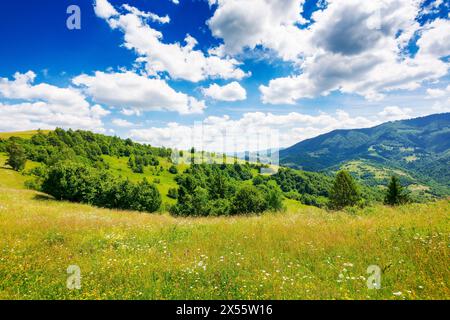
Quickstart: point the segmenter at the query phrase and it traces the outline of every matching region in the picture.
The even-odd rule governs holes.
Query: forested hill
[[[238,159],[201,151],[178,151],[178,158],[184,159],[179,163],[172,160],[172,149],[154,147],[125,139],[97,134],[88,131],[56,129],[48,132],[41,131],[0,134],[0,168],[6,169],[13,168],[29,178],[26,182],[27,187],[41,191],[60,199],[87,203],[103,207],[135,210],[152,212],[157,211],[169,211],[177,215],[223,215],[247,213],[257,213],[269,210],[276,211],[283,209],[285,205],[296,207],[303,204],[322,207],[328,204],[332,178],[324,174],[282,168],[274,175],[260,175],[260,169],[268,165],[247,162]],[[378,190],[361,186],[363,203],[381,199]],[[200,159],[209,159],[205,163],[197,164]],[[14,161],[10,161],[13,154]]]
[[[291,147],[280,151],[280,161],[282,165],[312,171],[322,171],[333,170],[352,162],[358,161],[370,166],[404,170],[406,174],[410,174],[421,180],[433,180],[444,186],[450,186],[450,112],[412,119],[385,123],[371,128],[347,130],[336,130],[301,142]]]

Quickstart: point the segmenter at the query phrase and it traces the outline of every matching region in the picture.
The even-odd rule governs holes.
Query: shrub
[[[259,189],[252,185],[244,185],[237,191],[232,203],[232,212],[235,214],[244,213],[242,214],[255,213],[260,213],[264,211],[268,208],[267,202]]]
[[[179,198],[178,197],[178,190],[175,188],[169,188],[167,196],[170,198],[175,199]]]
[[[24,182],[24,184],[25,188],[33,190],[35,190],[39,191],[40,189],[40,185],[38,181],[34,178],[33,179],[29,179]]]
[[[226,216],[230,215],[231,211],[231,204],[229,200],[227,199],[216,199],[211,202],[210,211],[210,215],[213,216]]]
[[[173,165],[169,167],[168,171],[172,174],[177,174],[178,172],[178,170],[176,166]]]
[[[161,197],[159,192],[155,185],[150,183],[144,178],[141,182],[132,185],[132,192],[124,195],[124,196],[129,198],[129,208],[133,210],[141,211],[154,212],[160,208],[161,204]]]
[[[210,213],[210,205],[208,195],[208,191],[200,186],[197,186],[192,193],[179,193],[178,200],[177,204],[171,208],[171,213],[176,215],[187,216],[208,216]]]
[[[278,211],[282,209],[283,207],[283,194],[280,188],[275,182],[276,181],[271,181],[266,184],[261,184],[257,187],[262,193],[266,203],[265,206],[268,210]]]
[[[145,179],[139,183],[135,184],[127,180],[120,180],[113,178],[107,171],[99,171],[83,164],[71,162],[61,162],[50,168],[47,175],[43,180],[41,190],[59,199],[87,203],[103,207],[152,212],[156,211],[160,208],[161,202],[161,196],[155,185],[150,183]]]

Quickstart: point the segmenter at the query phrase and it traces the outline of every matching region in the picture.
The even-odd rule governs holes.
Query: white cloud
[[[347,112],[339,110],[334,114],[322,113],[315,116],[294,112],[283,115],[275,115],[271,113],[256,112],[246,113],[240,118],[235,121],[226,115],[222,116],[210,116],[204,119],[201,123],[190,126],[177,123],[170,123],[165,127],[154,127],[143,129],[135,129],[130,131],[129,136],[138,141],[161,146],[175,147],[181,149],[187,149],[194,145],[198,149],[203,149],[209,151],[223,151],[228,152],[249,150],[250,151],[262,150],[272,148],[286,147],[305,139],[340,128],[353,128],[370,127],[381,122],[358,116],[351,117]],[[274,132],[279,139],[272,139]],[[222,138],[225,133],[226,139]]]
[[[395,90],[413,90],[418,88],[426,81],[435,81],[449,73],[449,64],[438,58],[450,54],[449,20],[439,19],[422,27],[415,21],[420,9],[421,0],[387,0],[383,1],[329,0],[327,6],[314,12],[312,18],[313,23],[306,28],[298,28],[297,24],[301,22],[302,1],[287,0],[281,1],[254,1],[218,0],[216,11],[208,24],[215,36],[223,39],[225,44],[213,50],[223,53],[239,52],[244,47],[253,48],[258,45],[275,51],[284,60],[293,61],[295,68],[291,76],[274,79],[267,84],[260,86],[261,98],[264,103],[281,104],[294,104],[300,99],[327,95],[334,91],[360,95],[370,100],[380,100],[387,94]],[[404,53],[408,44],[416,33],[421,37],[417,43],[420,49],[416,56],[411,57]]]
[[[246,90],[237,82],[235,81],[223,86],[220,86],[216,84],[212,84],[206,88],[202,88],[202,93],[206,96],[216,100],[232,102],[235,101],[246,100]]]
[[[164,80],[158,79],[152,79],[142,76],[130,71],[118,73],[106,73],[98,71],[92,76],[84,74],[76,77],[72,80],[74,84],[85,88],[85,92],[97,102],[115,107],[119,107],[127,109],[135,109],[145,111],[153,111],[162,110],[179,112],[180,114],[201,113],[205,107],[204,101],[199,101],[195,98],[174,90]]]
[[[144,64],[149,75],[155,76],[166,71],[173,79],[181,79],[196,82],[209,78],[241,79],[248,75],[238,67],[240,63],[236,60],[231,58],[222,58],[212,54],[206,55],[201,51],[194,49],[197,44],[197,40],[187,34],[184,40],[185,44],[175,43],[163,43],[163,34],[159,31],[151,27],[147,22],[147,18],[143,16],[142,12],[130,6],[125,7],[127,13],[121,14],[113,14],[111,10],[101,10],[97,15],[106,20],[112,29],[120,29],[124,34],[124,46],[129,49],[134,50],[139,56],[137,62]],[[105,7],[105,2],[112,6],[105,0],[101,0],[102,8]],[[146,17],[152,13],[145,13]],[[106,15],[104,11],[109,12]],[[96,5],[99,6],[98,0]]]
[[[207,23],[213,35],[224,40],[224,45],[220,47],[218,51],[227,54],[235,54],[241,52],[244,48],[254,49],[256,46],[261,45],[278,53],[279,56],[285,60],[297,60],[299,55],[308,45],[307,38],[308,34],[297,27],[297,24],[306,22],[304,18],[301,16],[304,0],[250,0],[246,1],[234,0],[209,0],[210,5],[218,5],[213,16]]]
[[[96,0],[94,4],[94,11],[97,16],[104,19],[109,19],[110,17],[118,15],[118,13],[110,3],[106,0]]]
[[[381,120],[386,121],[390,121],[406,119],[414,117],[413,116],[413,110],[409,108],[403,108],[396,106],[388,106],[383,109],[383,111],[379,112],[378,115]]]
[[[112,120],[112,124],[113,124],[120,127],[131,127],[135,125],[135,124],[126,120],[118,118],[116,118]]]
[[[431,108],[419,112],[406,107],[388,106],[372,116],[366,116],[352,115],[348,112],[339,109],[332,113],[326,113],[322,112],[316,115],[312,115],[295,112],[283,114],[278,114],[259,112],[247,112],[237,119],[232,119],[228,115],[207,117],[202,121],[189,125],[172,122],[162,127],[154,127],[130,130],[129,136],[135,140],[157,146],[163,146],[187,150],[194,145],[197,150],[231,153],[235,152],[264,150],[272,148],[288,147],[301,141],[338,129],[352,129],[372,127],[388,121],[402,120],[427,115],[438,112],[449,112],[449,104],[445,105],[437,104]]]
[[[122,5],[122,7],[129,12],[137,16],[145,19],[149,19],[154,22],[158,22],[163,24],[171,22],[170,21],[170,17],[167,15],[163,17],[157,15],[151,12],[144,12],[138,9],[127,4]]]
[[[438,19],[424,26],[421,38],[417,42],[417,44],[420,49],[418,54],[428,56],[437,57],[437,58],[450,55],[450,21],[448,20]]]
[[[141,114],[140,110],[136,109],[134,109],[122,108],[121,113],[122,114],[126,116],[131,116],[133,115],[140,116]]]
[[[428,95],[428,98],[433,98],[431,99],[438,98],[445,96],[447,94],[446,90],[440,89],[428,88],[426,91]]]
[[[7,99],[7,102],[0,103],[0,130],[7,131],[13,131],[42,128],[51,129],[58,127],[93,130],[102,132],[104,130],[101,118],[110,113],[99,105],[95,105],[91,106],[86,100],[84,95],[77,90],[71,87],[63,88],[44,83],[33,85],[36,76],[34,72],[29,71],[26,74],[16,73],[13,81],[6,78],[0,78],[0,97]]]

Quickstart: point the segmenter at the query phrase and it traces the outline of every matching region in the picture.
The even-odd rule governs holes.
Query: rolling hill
[[[23,184],[27,177],[5,166],[0,157],[0,299],[242,299],[449,299],[448,240],[450,202],[446,200],[424,204],[411,204],[395,208],[378,205],[355,211],[330,213],[322,209],[308,206],[290,207],[286,212],[256,216],[185,218],[164,214],[142,214],[138,212],[97,208],[89,205],[56,200],[35,190],[26,190]],[[390,270],[383,275],[381,290],[367,289],[367,267],[374,264]],[[68,277],[67,268],[72,265],[80,266],[81,276],[81,290],[66,290]],[[27,166],[36,165],[30,161]]]
[[[41,192],[26,189],[26,183],[31,177],[33,170],[64,156],[107,170],[112,175],[136,181],[146,178],[152,181],[158,180],[157,186],[166,202],[165,192],[168,187],[176,185],[175,176],[168,171],[170,165],[166,150],[140,145],[132,145],[130,141],[84,132],[58,130],[46,133],[32,132],[13,140],[27,148],[29,158],[23,171],[18,173],[5,164],[6,154],[0,153],[0,299],[284,299],[445,299],[449,296],[447,240],[450,204],[448,200],[392,207],[375,204],[365,207],[332,212],[306,205],[291,199],[284,199],[286,211],[256,215],[193,217],[169,216],[163,206],[160,212],[145,214],[136,211],[99,208],[86,204],[58,200]],[[283,191],[320,194],[328,187],[332,179],[322,174],[282,168],[275,178]],[[148,151],[159,160],[159,166],[145,166],[143,173],[133,172],[128,164],[131,152]],[[368,289],[368,266],[375,265],[384,270],[381,290]],[[67,290],[68,266],[78,267],[81,273],[81,287],[77,290]],[[9,140],[17,134],[7,134]],[[376,174],[385,174],[382,168]]]
[[[385,123],[372,128],[343,130],[337,130],[306,140],[280,151],[280,161],[281,165],[309,171],[334,171],[344,167],[371,184],[384,184],[389,175],[394,174],[398,175],[409,185],[415,185],[416,189],[429,190],[433,194],[448,194],[450,187],[450,112],[412,119]]]
[[[258,175],[258,167],[254,164],[246,164],[245,161],[228,156],[224,158],[220,154],[197,152],[193,154],[185,150],[183,160],[178,163],[173,162],[171,149],[159,148],[132,142],[131,140],[97,134],[87,131],[78,131],[57,129],[53,131],[35,131],[0,133],[0,167],[11,168],[5,164],[7,159],[6,146],[12,142],[21,145],[26,151],[27,160],[25,168],[19,175],[20,179],[13,179],[16,186],[26,186],[32,189],[40,189],[43,175],[47,173],[49,168],[60,162],[75,162],[92,168],[97,171],[106,173],[110,176],[121,181],[128,180],[132,183],[139,183],[145,179],[156,186],[161,196],[162,203],[160,208],[160,212],[166,212],[177,202],[176,198],[169,195],[170,191],[177,190],[179,186],[177,179],[178,175],[183,175],[188,168],[191,157],[202,158],[207,162],[206,166],[220,166],[221,170],[230,178],[234,179],[235,188],[247,184],[252,184],[252,179]],[[285,175],[276,176],[272,179],[282,186],[282,191],[287,194],[282,204],[289,209],[297,208],[303,204],[321,206],[325,204],[326,196],[331,183],[330,177],[322,174],[303,172],[299,170],[289,170],[289,182]],[[136,162],[138,158],[144,158],[151,162],[143,165],[142,170],[135,170],[130,165],[130,161]],[[293,192],[302,191],[306,198],[302,200],[292,198]],[[234,170],[249,172],[246,178],[238,178]],[[176,172],[171,171],[171,167],[176,167]],[[366,189],[368,196],[374,196]],[[4,172],[11,174],[10,169]],[[10,176],[5,173],[4,178]],[[265,181],[269,180],[267,176]]]

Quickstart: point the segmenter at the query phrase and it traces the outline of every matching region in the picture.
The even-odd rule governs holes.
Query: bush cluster
[[[161,197],[159,192],[154,184],[150,183],[145,179],[138,183],[133,183],[128,180],[121,180],[114,178],[106,171],[100,171],[80,163],[72,162],[60,162],[49,168],[48,172],[44,178],[41,187],[42,191],[47,193],[58,199],[86,203],[102,207],[133,210],[151,212],[155,212],[160,208],[161,202]]]
[[[263,179],[255,185],[251,179],[253,177],[250,165],[241,165],[237,163],[233,165],[223,165],[211,164],[193,165],[182,174],[176,177],[178,185],[177,200],[177,204],[171,208],[171,212],[176,215],[189,216],[229,215],[240,214],[259,213],[269,210],[276,211],[282,209],[282,200],[283,196],[280,189],[274,181]]]

